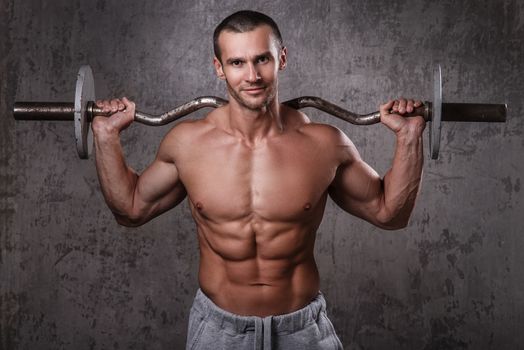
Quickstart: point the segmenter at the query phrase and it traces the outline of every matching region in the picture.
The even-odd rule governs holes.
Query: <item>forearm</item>
[[[381,215],[381,221],[392,228],[400,228],[406,226],[415,204],[421,181],[423,164],[423,146],[421,132],[412,130],[401,133],[397,136],[396,149],[393,161],[392,166],[383,178],[383,199]]]
[[[94,133],[96,167],[102,191],[107,204],[117,218],[128,217],[132,215],[133,209],[133,199],[138,177],[138,175],[130,168],[126,164],[123,153],[118,132],[114,131],[99,131]]]

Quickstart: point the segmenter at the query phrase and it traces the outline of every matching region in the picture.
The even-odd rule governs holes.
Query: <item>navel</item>
[[[304,210],[306,211],[310,210],[311,206],[311,205],[309,202],[304,205]]]

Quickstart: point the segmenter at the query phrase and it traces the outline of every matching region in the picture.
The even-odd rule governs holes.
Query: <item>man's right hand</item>
[[[110,134],[114,133],[118,134],[129,126],[133,122],[135,113],[135,103],[128,100],[125,96],[121,99],[103,100],[96,101],[96,105],[101,108],[103,112],[108,112],[112,114],[108,117],[96,116],[93,118],[92,127],[94,133],[98,135],[103,133]]]

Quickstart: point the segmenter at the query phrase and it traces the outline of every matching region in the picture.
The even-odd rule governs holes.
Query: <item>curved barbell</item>
[[[85,159],[89,157],[93,143],[90,124],[94,116],[110,116],[111,112],[104,112],[95,104],[94,81],[92,71],[89,66],[82,66],[78,72],[74,103],[60,102],[15,102],[13,109],[13,115],[16,120],[40,120],[53,121],[74,120],[77,149],[80,158]],[[422,106],[416,108],[412,113],[404,114],[405,117],[420,115],[430,123],[430,157],[437,160],[440,146],[440,139],[441,121],[468,122],[506,122],[507,105],[500,104],[442,103],[442,91],[440,66],[434,70],[434,102],[425,101]],[[211,96],[202,96],[178,106],[171,110],[159,115],[154,115],[139,111],[135,112],[134,121],[151,126],[159,126],[171,123],[189,114],[206,107],[216,108],[226,105],[228,101],[219,97]],[[311,96],[304,96],[283,102],[283,104],[295,109],[310,107],[315,108],[355,125],[372,125],[380,122],[380,113],[358,114],[345,109],[319,97]]]

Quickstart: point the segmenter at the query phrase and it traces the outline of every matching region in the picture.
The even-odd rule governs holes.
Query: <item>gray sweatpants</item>
[[[190,313],[186,350],[213,349],[211,350],[280,349],[290,350],[297,349],[323,350],[328,349],[342,349],[342,345],[335,332],[332,324],[326,315],[326,301],[320,292],[310,304],[301,309],[288,314],[264,317],[248,316],[239,316],[221,309],[216,305],[199,289],[194,300]]]

